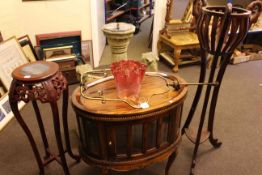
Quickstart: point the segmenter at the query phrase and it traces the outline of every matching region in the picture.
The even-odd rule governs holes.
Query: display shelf
[[[124,14],[126,11],[122,10],[117,10],[119,11],[115,11],[115,12],[111,14],[112,15],[106,18],[106,22],[110,22],[116,18]]]
[[[132,10],[141,10],[150,6],[151,3],[149,2],[145,4],[144,3],[141,7],[137,8],[132,7],[134,8],[129,8]]]
[[[133,15],[138,23],[141,23],[153,15],[153,13],[152,13],[154,1],[152,0],[143,0],[137,1],[133,0],[129,0],[124,3],[122,3],[123,7],[119,6],[118,8],[120,9],[115,8],[111,9],[110,8],[111,3],[113,3],[113,0],[107,0],[103,1],[105,2],[106,19],[106,23],[108,23],[118,19],[118,17],[120,17],[125,14],[129,13]],[[139,11],[144,10],[145,8],[148,13],[141,18],[139,15]],[[136,6],[135,2],[136,4],[137,2],[137,8]],[[128,3],[125,5],[123,4]],[[140,6],[138,5],[141,4]],[[122,9],[125,8],[124,10]],[[111,13],[109,12],[112,11]],[[134,5],[135,3],[135,7]]]

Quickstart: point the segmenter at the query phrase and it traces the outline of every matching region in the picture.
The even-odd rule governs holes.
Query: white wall
[[[92,26],[92,33],[93,49],[94,65],[92,66],[96,67],[99,66],[100,60],[102,56],[104,48],[106,43],[106,39],[102,31],[103,30],[101,30],[105,23],[105,10],[104,1],[102,0],[94,1],[96,0],[91,0],[90,7],[92,8],[90,9],[92,16],[91,20]]]
[[[165,22],[166,8],[166,4],[167,0],[155,0],[154,15],[154,19],[153,34],[152,51],[153,53],[157,55],[157,43],[159,36],[159,31],[163,29]]]
[[[89,40],[92,38],[91,33],[91,23],[90,4],[90,0],[63,0],[41,1],[34,1],[22,2],[22,0],[0,0],[0,30],[5,40],[11,36],[15,35],[18,37],[28,33],[34,45],[35,43],[35,34],[60,32],[67,31],[82,30],[82,40]]]
[[[0,30],[2,34],[4,39],[6,39],[10,37],[11,36],[16,35],[18,36],[23,35],[23,28],[20,23],[18,14],[17,9],[18,11],[18,0],[7,0],[9,1],[0,0],[0,8],[1,6],[0,15]]]

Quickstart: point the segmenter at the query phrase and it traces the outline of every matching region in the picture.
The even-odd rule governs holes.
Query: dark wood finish
[[[38,46],[42,45],[40,44],[41,40],[53,39],[58,38],[68,37],[79,36],[81,37],[81,31],[72,31],[68,32],[61,32],[53,33],[41,34],[37,34],[36,37],[36,42],[37,46]]]
[[[223,144],[214,138],[213,130],[215,111],[219,92],[224,74],[234,50],[245,37],[249,29],[250,15],[250,11],[244,9],[232,7],[229,3],[227,7],[204,7],[198,22],[197,25],[197,33],[199,38],[201,49],[201,71],[199,81],[201,83],[205,82],[207,54],[211,54],[214,59],[211,66],[211,70],[209,74],[208,82],[211,83],[215,81],[219,84],[217,86],[207,86],[198,129],[196,139],[195,136],[189,135],[189,139],[195,143],[190,174],[192,174],[196,163],[196,158],[199,146],[207,137],[214,148],[219,148]],[[189,134],[194,132],[186,132],[188,129],[191,122],[201,96],[203,86],[198,86],[190,111],[182,130],[182,134],[184,133]],[[207,132],[202,132],[204,124],[209,101],[210,101],[208,120]],[[217,70],[218,60],[221,56],[221,65]],[[205,133],[205,136],[200,134]],[[213,91],[210,90],[214,87]]]
[[[176,155],[178,144],[181,140],[180,127],[180,120],[182,113],[183,102],[187,93],[187,87],[184,86],[178,91],[173,90],[165,94],[154,96],[150,101],[150,107],[146,109],[134,109],[125,103],[119,102],[107,102],[103,104],[99,101],[86,99],[80,95],[80,89],[77,87],[72,96],[72,104],[76,114],[80,135],[80,143],[79,150],[83,160],[90,165],[97,166],[102,169],[102,174],[109,174],[108,170],[121,171],[128,171],[134,169],[138,169],[169,158],[166,170],[167,175]],[[165,82],[158,77],[145,76],[142,84],[140,96],[148,97],[154,93],[164,92],[167,88]],[[109,80],[93,86],[88,89],[89,93],[94,93],[98,90],[103,90],[106,97],[116,98],[117,94],[113,80]],[[185,81],[178,77],[180,82]],[[95,148],[102,151],[97,152]],[[87,141],[89,140],[94,141],[94,142]],[[92,133],[91,135],[87,133]],[[98,133],[97,135],[93,133]]]
[[[69,68],[62,70],[61,71],[63,75],[66,79],[67,80],[69,85],[77,83],[79,83],[79,80],[77,79],[77,75],[75,67],[71,67],[73,68]]]
[[[41,137],[44,145],[45,150],[45,154],[46,154],[44,159],[48,159],[46,158],[50,157],[50,154],[48,150],[49,148],[49,146],[45,130],[41,116],[39,108],[37,104],[37,101],[32,101],[32,103],[36,116],[38,124],[38,126],[40,130]]]
[[[36,62],[25,64],[15,69],[12,74],[13,78],[9,93],[9,100],[11,108],[17,120],[26,134],[28,138],[35,156],[41,175],[45,174],[44,173],[44,166],[45,166],[54,160],[57,160],[62,166],[65,174],[68,175],[70,174],[65,157],[65,152],[67,151],[72,158],[78,161],[80,160],[78,156],[76,156],[72,153],[70,143],[69,136],[67,119],[68,97],[68,88],[67,81],[59,70],[59,66],[55,62],[36,61]],[[32,101],[41,135],[44,147],[45,152],[45,156],[43,160],[42,160],[36,144],[34,139],[31,133],[29,128],[23,119],[18,109],[18,101],[23,101],[27,103],[30,101]],[[49,146],[48,141],[39,108],[37,104],[37,99],[43,103],[50,103],[52,114],[57,145],[59,153],[58,157],[49,150]],[[57,101],[60,97],[63,92],[63,102],[62,117],[66,147],[66,151],[63,147],[62,141],[62,137],[60,129],[59,113],[58,110]]]
[[[170,171],[171,166],[177,155],[177,149],[169,156],[165,170],[165,175],[168,175],[169,173],[169,169]]]
[[[256,0],[252,2],[246,7],[246,9],[251,11],[250,23],[250,27],[253,23],[256,23],[261,13],[262,9],[262,2],[260,0]]]
[[[23,82],[42,81],[48,79],[56,74],[57,74],[59,68],[58,64],[54,63],[55,62],[38,61],[34,63],[28,63],[20,66],[15,69],[12,73],[13,80],[14,79]],[[28,74],[28,76],[26,76],[23,74],[23,70],[26,66],[27,67],[33,65],[39,66],[37,65],[39,65],[47,67],[47,71],[44,71],[38,74]]]
[[[132,154],[133,146],[133,139],[132,128],[133,128],[130,124],[127,129],[127,154],[128,158],[131,158]]]

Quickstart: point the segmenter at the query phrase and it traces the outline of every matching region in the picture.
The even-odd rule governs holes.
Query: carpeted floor
[[[218,137],[223,143],[220,149],[213,149],[208,141],[200,145],[195,175],[257,175],[262,174],[262,150],[261,152],[262,141],[261,137],[262,131],[261,122],[262,124],[262,87],[257,86],[262,82],[262,61],[254,61],[236,65],[229,65],[225,75],[219,96],[218,101],[215,120],[215,137]],[[39,174],[38,168],[28,141],[24,133],[14,118],[0,134],[0,175],[34,175]],[[193,145],[184,135],[179,150],[179,154],[171,169],[170,175],[188,175],[190,166],[193,149]],[[42,112],[51,148],[55,150],[56,148],[50,109],[48,104],[39,104],[40,108]],[[70,169],[71,175],[99,175],[99,169],[89,166],[83,162],[76,164],[67,156]],[[31,130],[35,137],[37,144],[41,149],[41,153],[43,153],[40,136],[34,116],[32,107],[29,103],[22,111],[25,120],[31,126]],[[164,161],[145,168],[140,170],[123,173],[112,172],[113,175],[119,174],[128,175],[163,175],[166,161]],[[199,65],[184,67],[180,69],[178,75],[182,77],[189,82],[197,82],[199,73]],[[75,115],[70,104],[69,107],[70,136],[75,153],[77,151],[78,139],[76,135],[76,128]],[[182,119],[182,125],[187,116],[195,91],[195,87],[190,87],[187,98],[185,101]],[[45,175],[62,175],[63,171],[59,164],[54,162],[46,168]],[[195,116],[192,126],[197,127],[199,117],[200,107]],[[160,70],[172,73],[170,68],[160,62]],[[70,95],[77,86],[73,84],[70,88]],[[135,50],[140,50],[147,47],[147,43],[143,48],[139,47]]]

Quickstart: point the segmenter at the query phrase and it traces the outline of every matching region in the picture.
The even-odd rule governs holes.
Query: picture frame
[[[0,79],[0,98],[2,98],[8,91],[7,90],[3,85],[2,81]]]
[[[18,38],[18,41],[23,50],[24,53],[29,61],[29,62],[33,62],[39,59],[38,58],[38,57],[35,51],[31,41],[28,35],[24,35],[24,36]]]
[[[73,52],[73,50],[72,52],[73,47],[72,45],[68,45],[68,46],[55,47],[49,48],[44,48],[43,51],[44,59],[49,60],[47,59],[56,58],[70,56],[72,56]],[[74,56],[75,58],[75,55]]]
[[[7,93],[6,93],[4,97],[0,98],[0,131],[9,123],[14,116],[13,111],[12,113],[9,101],[9,97]],[[18,109],[20,110],[24,107],[26,103],[22,101],[21,100],[18,104]]]
[[[92,44],[92,40],[85,40],[81,41],[81,47],[82,59],[85,64],[89,64],[93,66],[93,53]]]
[[[28,61],[16,37],[12,37],[8,39],[7,40],[0,43],[0,68],[0,78],[4,86],[7,90],[9,89],[12,81],[12,71],[17,67],[23,64],[28,63]]]
[[[3,40],[2,34],[0,30],[0,42],[4,41]]]
[[[40,46],[34,46],[34,49],[37,56],[38,60],[44,60],[43,55],[43,54],[42,50]]]
[[[55,61],[69,60],[76,59],[77,64],[81,63],[82,62],[81,45],[81,31],[66,31],[66,32],[46,33],[41,34],[37,34],[35,35],[36,41],[36,45],[35,49],[37,49],[39,45],[40,49],[37,54],[41,55],[41,59],[48,61]],[[65,54],[68,53],[65,49],[64,51],[65,55],[61,54],[59,55],[60,52],[63,53],[62,50],[59,50],[59,47],[70,47],[72,46],[71,50],[71,54]],[[51,53],[55,51],[57,53],[58,57],[56,56],[52,58],[49,58],[49,54],[54,55]],[[62,60],[61,59],[60,57],[62,57]]]

